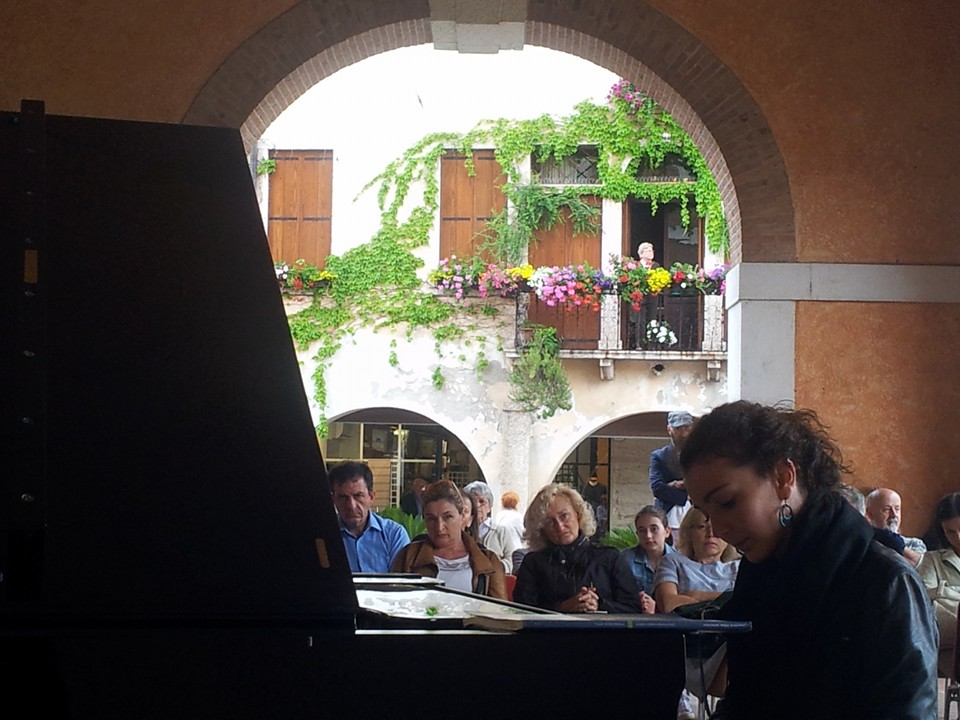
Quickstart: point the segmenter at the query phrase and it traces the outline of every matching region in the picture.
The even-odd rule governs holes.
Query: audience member
[[[401,497],[400,504],[401,509],[406,513],[413,516],[421,516],[423,510],[422,495],[427,486],[427,481],[422,477],[417,476],[413,479],[410,490]]]
[[[592,510],[577,491],[566,485],[551,483],[540,490],[530,504],[525,515],[525,539],[530,550],[519,568],[513,598],[519,603],[570,613],[605,611],[612,612],[639,612],[640,608],[633,578],[616,549],[593,543],[590,539],[596,528]]]
[[[410,542],[407,532],[399,523],[380,516],[371,510],[376,499],[371,468],[365,463],[348,461],[336,465],[329,470],[328,475],[341,533],[350,567],[352,572],[385,573],[389,571],[392,562],[401,549]]]
[[[936,542],[935,546],[925,553],[920,563],[918,571],[930,597],[934,604],[940,639],[940,652],[952,659],[952,653],[943,653],[956,647],[958,605],[960,601],[960,493],[950,493],[936,503],[934,523],[930,535]]]
[[[694,420],[690,413],[683,411],[672,411],[667,415],[667,431],[672,443],[651,452],[649,475],[649,484],[655,499],[655,503],[666,515],[669,527],[676,538],[679,533],[680,522],[689,506],[688,497],[679,460],[679,454],[692,428]]]
[[[511,490],[502,494],[501,499],[501,503],[502,509],[497,518],[499,525],[514,533],[518,546],[522,546],[523,542],[522,538],[524,529],[523,524],[523,514],[518,510],[519,500],[519,495]]]
[[[736,550],[720,537],[714,534],[712,522],[697,508],[691,508],[681,523],[676,553],[664,556],[660,561],[654,581],[654,595],[660,612],[671,612],[678,606],[717,599],[722,593],[732,590],[736,580],[739,563]]]
[[[427,538],[412,542],[397,555],[392,567],[393,572],[407,572],[441,579],[448,587],[506,600],[506,587],[503,568],[496,555],[481,546],[463,530],[463,503],[459,489],[451,481],[440,481],[429,486],[423,493],[423,515],[427,530]]]
[[[654,595],[659,612],[671,612],[680,606],[716,600],[734,588],[739,562],[736,551],[725,541],[714,534],[711,523],[701,511],[692,507],[681,521],[676,553],[662,558],[654,580]],[[688,720],[694,717],[691,691],[703,702],[725,656],[725,645],[704,657],[688,658],[686,665],[686,688],[681,697],[677,716],[679,720]]]
[[[488,484],[477,479],[464,487],[464,491],[470,495],[474,502],[474,509],[478,530],[478,540],[487,548],[499,557],[506,573],[511,573],[513,565],[512,556],[514,550],[520,547],[520,541],[513,532],[494,523],[491,514],[494,498],[491,488]]]
[[[700,419],[681,452],[687,487],[695,506],[707,514],[714,529],[743,553],[732,598],[723,609],[724,618],[752,622],[752,631],[727,638],[728,682],[716,718],[836,719],[885,717],[907,720],[935,718],[937,710],[936,662],[937,634],[932,608],[918,575],[893,552],[874,542],[870,526],[837,492],[844,469],[840,452],[813,412],[739,402],[722,405]]]
[[[479,525],[477,520],[473,498],[470,494],[460,488],[460,493],[463,504],[463,526],[464,532],[474,539],[478,541],[479,531]]]
[[[653,585],[656,572],[662,558],[667,554],[672,554],[676,552],[666,541],[671,531],[667,526],[665,514],[653,505],[646,505],[636,514],[634,522],[639,542],[637,546],[623,550],[621,554],[635,578],[638,597],[642,612],[650,614],[656,611]]]
[[[902,555],[913,567],[917,566],[926,550],[924,542],[918,538],[902,536],[899,532],[901,521],[901,499],[899,493],[886,488],[878,488],[867,495],[865,516],[873,527],[887,531],[897,536],[891,540],[883,537],[876,538],[881,542],[896,549],[897,541],[902,539],[903,543]]]

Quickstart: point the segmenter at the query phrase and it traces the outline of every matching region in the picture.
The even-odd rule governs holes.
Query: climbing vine
[[[385,167],[361,192],[375,189],[381,214],[379,230],[369,242],[327,259],[326,268],[336,279],[316,295],[312,305],[289,318],[292,336],[301,348],[317,342],[314,397],[322,413],[317,432],[326,437],[326,370],[346,335],[361,325],[377,329],[405,324],[408,340],[416,327],[432,328],[436,354],[442,359],[444,342],[463,342],[466,329],[458,314],[495,312],[488,306],[456,306],[422,289],[417,273],[424,264],[412,251],[426,245],[439,210],[439,162],[449,149],[463,153],[470,173],[474,147],[490,146],[505,175],[503,190],[509,205],[488,224],[485,247],[497,259],[519,263],[538,229],[553,226],[567,211],[576,232],[596,232],[599,207],[587,201],[590,195],[621,202],[631,197],[649,201],[653,213],[666,203],[678,202],[684,227],[690,223],[689,201],[692,197],[701,216],[705,217],[708,245],[715,252],[725,252],[729,240],[717,185],[694,143],[673,118],[631,84],[621,81],[611,89],[607,106],[585,102],[576,106],[572,115],[557,120],[549,116],[519,121],[504,119],[482,122],[465,134],[435,133],[426,136]],[[522,352],[511,375],[520,405],[545,417],[570,407],[569,390],[559,359],[559,342],[544,329],[536,334],[535,345]],[[522,180],[520,169],[525,158],[563,160],[584,145],[596,146],[598,183],[560,189]],[[678,156],[691,172],[692,180],[644,182],[644,171],[656,170],[670,156]],[[482,350],[473,368],[480,378],[490,361]],[[433,388],[441,391],[445,380],[438,364],[432,375]],[[389,364],[398,367],[395,345],[391,345]]]

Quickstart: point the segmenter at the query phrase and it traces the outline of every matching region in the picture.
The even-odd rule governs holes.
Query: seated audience
[[[412,542],[398,554],[391,568],[393,572],[414,573],[443,580],[448,587],[506,600],[506,589],[503,567],[496,555],[481,546],[463,530],[463,502],[458,488],[451,481],[440,481],[429,486],[422,495],[424,520],[427,530],[427,538]]]
[[[425,478],[417,476],[413,479],[410,490],[402,495],[400,503],[401,509],[406,513],[413,516],[422,516],[422,502],[421,497],[428,484]]]
[[[920,563],[918,571],[935,608],[940,638],[940,652],[952,660],[952,653],[943,653],[956,647],[958,605],[960,601],[960,493],[951,493],[942,498],[936,505],[934,523],[930,536],[935,538],[936,546],[925,554]]]
[[[539,490],[525,514],[525,539],[530,550],[519,567],[513,598],[515,602],[570,613],[605,611],[619,613],[637,613],[640,609],[633,577],[615,549],[593,543],[590,539],[596,528],[593,512],[577,491],[566,485],[552,483]]]
[[[478,540],[479,530],[479,526],[477,522],[473,498],[461,488],[460,493],[463,504],[463,528],[465,533],[475,540]]]
[[[654,593],[658,609],[662,612],[671,612],[678,606],[717,599],[722,593],[733,589],[739,565],[736,550],[721,538],[714,534],[711,521],[697,508],[691,508],[681,522],[676,554],[664,555],[659,565],[654,582]]]
[[[698,509],[690,508],[681,520],[677,545],[678,552],[662,558],[654,580],[654,595],[660,612],[671,612],[677,607],[718,599],[722,593],[733,590],[739,564],[736,551],[724,540],[714,534],[710,520]],[[678,719],[685,720],[694,716],[691,691],[703,701],[725,655],[725,645],[707,657],[688,658],[686,668],[687,680],[678,711]]]
[[[662,558],[667,554],[672,554],[677,551],[667,541],[671,534],[665,513],[653,505],[642,507],[635,517],[635,527],[639,541],[637,547],[625,549],[621,554],[635,578],[639,601],[643,612],[648,614],[656,612],[656,605],[653,595],[653,583],[656,572]]]
[[[865,516],[871,525],[894,535],[893,539],[877,536],[878,541],[896,550],[901,539],[904,547],[900,553],[913,567],[917,566],[926,550],[924,542],[918,538],[901,536],[899,532],[901,521],[901,496],[896,492],[886,488],[877,488],[867,495]]]
[[[502,509],[497,518],[499,525],[510,530],[515,534],[518,547],[522,546],[523,542],[522,538],[524,530],[523,521],[523,514],[518,510],[519,500],[518,494],[514,492],[504,492],[501,497],[501,501]]]
[[[328,475],[342,538],[350,567],[352,572],[387,573],[395,557],[410,541],[407,531],[397,522],[383,517],[372,511],[376,498],[372,471],[366,463],[348,461],[337,464],[329,470]]]
[[[520,548],[520,540],[509,530],[494,523],[491,514],[494,498],[492,491],[487,483],[477,480],[465,486],[463,490],[472,497],[474,504],[474,510],[476,521],[478,525],[478,541],[498,556],[503,564],[505,572],[511,573],[513,565],[512,555],[515,549]]]

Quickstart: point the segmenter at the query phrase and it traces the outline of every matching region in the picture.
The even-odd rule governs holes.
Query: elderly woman
[[[960,600],[960,493],[951,493],[942,498],[936,505],[934,525],[929,536],[935,540],[934,547],[925,553],[918,567],[919,574],[934,604],[940,637],[940,651],[945,667],[941,667],[941,673],[948,677],[952,668],[952,650],[956,646],[958,607]]]
[[[597,529],[591,508],[575,490],[566,485],[550,484],[541,489],[530,504],[525,515],[525,539],[531,550],[525,557],[518,573],[513,598],[515,602],[568,613],[605,611],[619,613],[638,613],[640,609],[635,582],[630,570],[615,549],[590,542],[590,537]]]
[[[691,501],[711,520],[713,530],[743,553],[734,591],[722,614],[729,619],[752,622],[751,632],[727,638],[728,685],[715,717],[800,719],[895,718],[906,720],[934,718],[937,712],[936,664],[937,632],[932,607],[918,575],[899,555],[873,541],[872,528],[838,492],[844,470],[840,453],[813,412],[738,401],[718,407],[699,421],[680,454]]]
[[[503,567],[496,555],[482,547],[463,530],[463,502],[460,492],[454,484],[446,480],[430,485],[422,494],[423,516],[427,531],[427,539],[413,541],[399,553],[392,564],[391,571],[414,573],[443,580],[448,587],[506,600],[506,587]]]
[[[493,552],[499,557],[504,567],[505,572],[511,573],[513,564],[512,555],[515,550],[521,547],[520,539],[508,529],[495,524],[491,515],[494,499],[491,488],[484,481],[476,480],[465,486],[464,491],[471,496],[474,502],[475,519],[478,527],[478,539],[480,543]]]

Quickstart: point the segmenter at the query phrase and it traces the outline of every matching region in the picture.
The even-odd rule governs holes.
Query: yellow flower
[[[669,272],[660,266],[647,272],[646,279],[650,292],[654,294],[658,293],[671,284],[671,278]]]
[[[515,279],[521,279],[525,281],[529,280],[535,269],[528,263],[523,265],[509,268],[506,272]]]

